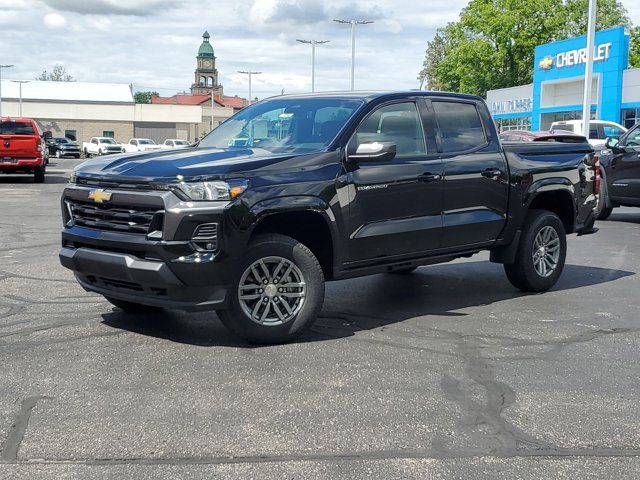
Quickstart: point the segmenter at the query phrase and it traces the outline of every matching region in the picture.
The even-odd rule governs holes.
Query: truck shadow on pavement
[[[381,275],[328,283],[323,311],[313,328],[298,339],[297,343],[324,341],[352,336],[361,331],[370,331],[419,317],[465,317],[472,314],[460,311],[469,308],[486,306],[523,297],[548,295],[550,304],[554,293],[612,282],[636,274],[630,271],[579,265],[567,265],[556,287],[549,292],[536,295],[516,291],[506,279],[501,266],[480,261],[424,267],[409,275]],[[132,316],[114,308],[111,312],[102,314],[104,324],[113,328],[185,344],[204,346],[256,347],[235,338],[221,325],[213,311],[193,314],[175,311],[167,311],[156,314]],[[523,306],[507,308],[511,314],[517,315]],[[478,314],[487,317],[492,314],[492,309]]]
[[[68,174],[59,173],[49,173],[47,172],[44,183],[39,184],[35,184],[32,175],[0,175],[0,185],[14,184],[15,185],[27,185],[29,184],[39,186],[50,184],[64,184],[68,183]]]
[[[630,212],[618,213],[614,210],[610,218],[606,221],[601,221],[597,222],[596,227],[602,226],[604,222],[610,221],[625,222],[625,223],[640,224],[640,208],[635,212]]]

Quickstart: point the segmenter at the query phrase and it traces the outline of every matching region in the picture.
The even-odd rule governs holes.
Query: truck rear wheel
[[[528,292],[540,292],[548,290],[555,285],[562,272],[566,256],[566,234],[562,221],[555,213],[544,210],[531,210],[525,220],[514,263],[504,265],[506,274],[510,282],[518,289]]]
[[[141,304],[118,299],[111,297],[105,297],[108,302],[127,313],[137,314],[157,312],[163,309],[158,307]]]
[[[219,317],[224,325],[236,335],[256,344],[271,344],[291,341],[308,329],[315,321],[320,311],[324,298],[324,277],[322,269],[314,254],[303,244],[290,237],[277,234],[265,234],[257,237],[251,243],[242,261],[231,290],[228,309],[218,312]]]

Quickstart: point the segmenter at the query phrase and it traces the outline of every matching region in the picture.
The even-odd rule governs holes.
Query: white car
[[[82,151],[86,158],[95,155],[101,155],[117,153],[122,153],[122,145],[118,144],[113,138],[107,137],[92,137],[89,142],[83,142],[82,147]]]
[[[142,152],[159,150],[161,147],[156,144],[154,140],[146,138],[132,138],[127,144],[123,144],[121,149],[122,153]]]
[[[191,144],[189,141],[180,139],[166,139],[164,143],[161,146],[162,149],[172,149],[176,148],[180,149],[183,148],[188,148]]]
[[[593,146],[603,146],[607,138],[618,138],[628,130],[625,127],[617,123],[608,121],[598,120],[589,120],[589,143]],[[583,135],[583,124],[582,120],[569,120],[553,122],[551,126],[551,131],[568,131],[579,135]]]

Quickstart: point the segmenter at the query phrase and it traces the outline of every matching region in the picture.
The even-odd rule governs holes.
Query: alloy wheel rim
[[[532,252],[533,264],[536,271],[541,277],[548,277],[553,274],[556,270],[559,262],[561,245],[559,236],[556,230],[551,226],[544,226],[537,234],[534,241]]]
[[[303,306],[307,295],[306,283],[300,269],[291,261],[282,257],[271,256],[262,258],[252,263],[244,272],[240,280],[238,288],[238,299],[243,312],[255,323],[266,326],[277,326],[291,321]]]

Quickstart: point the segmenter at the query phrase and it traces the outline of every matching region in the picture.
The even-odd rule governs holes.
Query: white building
[[[157,142],[162,142],[167,138],[177,138],[193,141],[197,136],[197,126],[202,123],[203,113],[201,105],[135,104],[130,86],[126,84],[71,82],[32,81],[22,84],[22,107],[20,107],[20,84],[3,78],[1,86],[2,115],[18,117],[22,108],[22,116],[35,119],[44,131],[49,130],[56,136],[63,136],[80,141],[86,141],[93,136],[103,136],[112,137],[121,142],[125,142],[134,137],[152,138]]]

